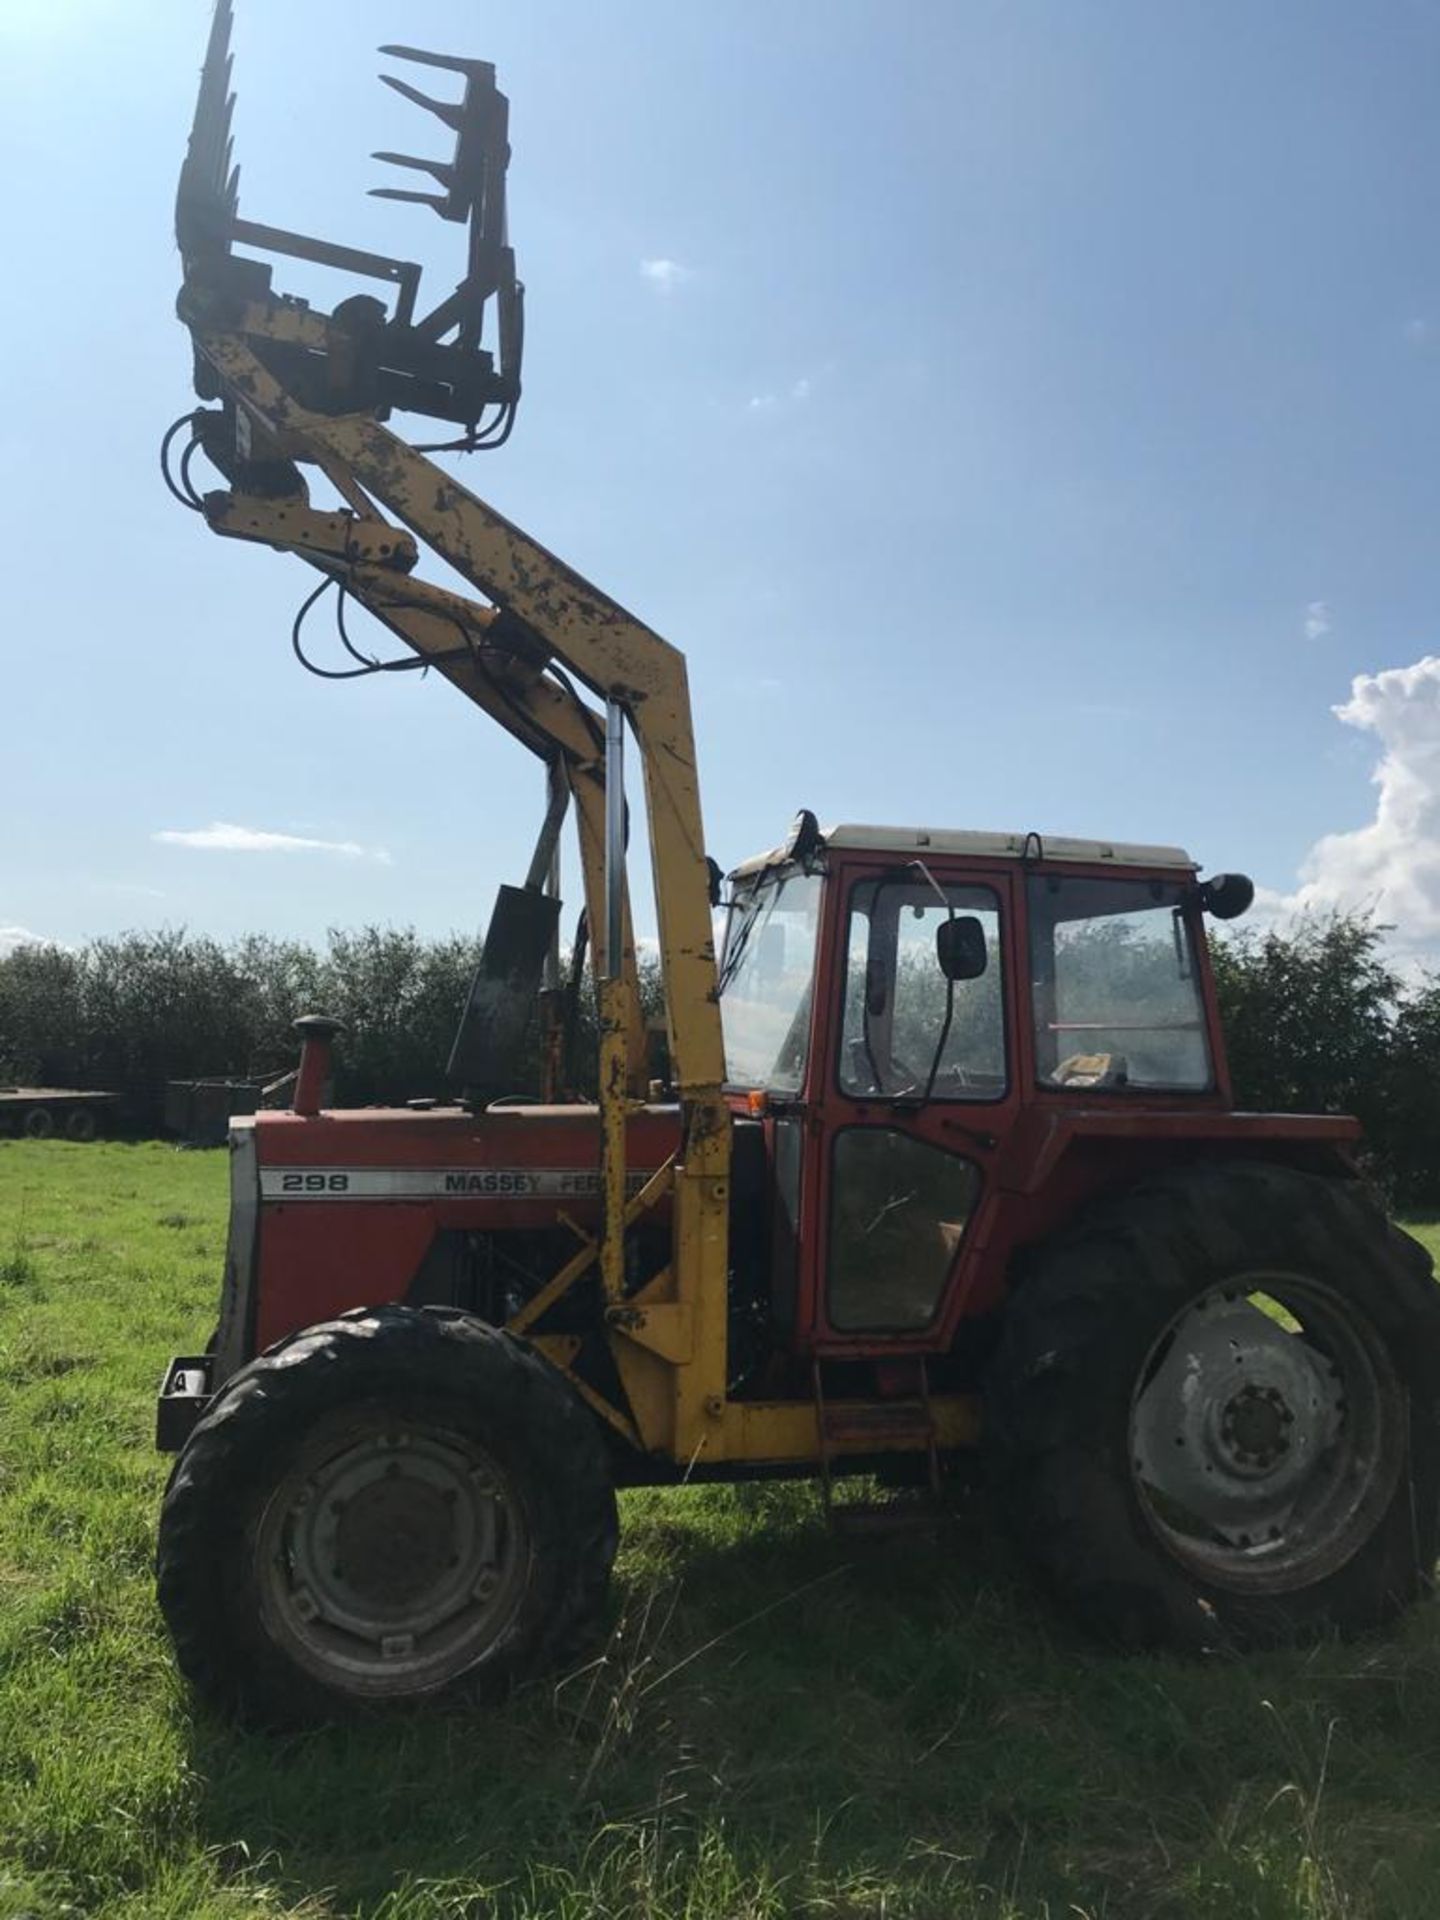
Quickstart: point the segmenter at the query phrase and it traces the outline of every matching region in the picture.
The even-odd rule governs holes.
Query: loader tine
[[[215,184],[222,176],[222,153],[229,141],[235,96],[228,88],[231,61],[227,58],[220,87],[212,93],[203,81],[192,130],[187,161],[193,161],[197,176]]]
[[[214,7],[203,72],[209,72],[228,56],[231,30],[233,25],[233,9],[232,0],[217,0]]]
[[[231,132],[235,96],[231,86],[233,63],[230,42],[233,14],[231,0],[216,0],[185,159],[182,165],[176,203],[176,231],[182,250],[229,245],[225,232],[237,212],[238,172],[234,165]]]
[[[378,151],[371,154],[373,159],[399,167],[427,173],[447,189],[453,185],[455,174],[453,166],[387,151]]]
[[[410,203],[429,206],[446,218],[447,211],[447,201],[439,196],[403,189],[382,187],[368,190],[369,196],[397,202]]]
[[[234,100],[232,88],[233,56],[229,45],[232,20],[230,0],[217,0],[207,51],[202,67],[191,136],[203,145],[225,137]]]
[[[463,111],[460,106],[434,100],[406,82],[392,76],[381,74],[382,82],[409,100],[434,114],[452,129],[458,131],[462,123]]]
[[[493,84],[495,76],[494,63],[460,56],[440,54],[397,44],[383,45],[377,50],[383,55],[462,74],[469,78],[483,77]]]

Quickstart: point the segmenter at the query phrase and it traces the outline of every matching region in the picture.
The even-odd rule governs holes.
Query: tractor
[[[447,1069],[454,1099],[347,1111],[328,1100],[338,1023],[306,1015],[288,1104],[231,1122],[230,1221],[217,1329],[206,1352],[172,1360],[157,1403],[158,1445],[176,1456],[159,1521],[158,1594],[183,1673],[213,1705],[273,1725],[484,1699],[578,1654],[604,1610],[623,1486],[809,1476],[839,1520],[885,1520],[841,1485],[849,1475],[908,1486],[920,1507],[974,1460],[1029,1561],[1074,1616],[1123,1647],[1241,1648],[1382,1624],[1430,1586],[1440,1511],[1440,1302],[1424,1250],[1390,1224],[1359,1174],[1354,1120],[1235,1110],[1205,928],[1251,903],[1243,875],[1202,875],[1181,848],[1059,835],[821,824],[803,809],[775,847],[723,874],[707,854],[684,656],[456,480],[432,454],[493,448],[509,435],[520,393],[523,298],[504,224],[509,109],[488,63],[389,47],[438,72],[452,99],[391,81],[455,135],[445,161],[386,155],[427,182],[383,190],[466,228],[464,278],[426,312],[416,265],[242,219],[230,151],[230,0],[218,1],[176,208],[198,407],[171,428],[164,461],[171,490],[218,535],[292,553],[319,576],[302,613],[329,597],[338,665],[318,665],[296,620],[295,652],[316,671],[351,678],[428,665],[543,763],[546,807],[524,883],[501,887]],[[646,1028],[627,880],[626,759],[642,776],[666,1016],[663,1059]],[[274,260],[291,257],[381,286],[323,311],[273,288]],[[567,980],[560,963],[560,834],[573,811],[583,903]],[[571,1037],[589,960],[598,1035],[594,1085],[579,1095]],[[401,647],[383,660],[356,647],[344,616],[361,608]],[[442,422],[441,444],[418,448],[387,424],[396,413]],[[473,598],[417,574],[422,547],[474,587]],[[201,493],[196,455],[225,483]]]

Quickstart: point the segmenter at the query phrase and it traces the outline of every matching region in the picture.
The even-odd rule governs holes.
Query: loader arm
[[[575,805],[580,870],[589,927],[603,929],[605,921],[605,785],[602,717],[571,697],[550,677],[508,678],[498,667],[487,672],[472,659],[457,657],[454,596],[413,579],[402,590],[393,576],[379,569],[356,568],[342,575],[348,594],[417,655],[433,663],[433,667],[511,736],[551,764],[557,761]],[[623,887],[619,996],[626,1040],[627,1092],[638,1099],[646,1092],[646,1022],[641,1003],[628,883]],[[484,610],[470,603],[475,616]]]
[[[588,925],[603,928],[605,920],[605,791],[603,718],[549,677],[531,672],[517,674],[503,656],[487,662],[483,638],[496,610],[387,568],[348,559],[345,549],[353,540],[353,524],[328,555],[314,546],[315,534],[290,549],[343,586],[346,594],[516,740],[550,765],[557,765],[576,807],[577,840]],[[626,1042],[628,1093],[642,1099],[646,1090],[646,1022],[641,1003],[628,886],[624,885],[621,907],[623,935],[619,991]],[[274,503],[218,492],[205,497],[205,512],[212,530],[226,536],[258,539],[283,548],[293,536],[293,511],[278,525]],[[474,650],[456,645],[461,626],[479,638]],[[393,532],[382,519],[367,522],[368,526]]]
[[[683,654],[386,427],[364,414],[326,416],[303,409],[259,359],[250,342],[270,337],[268,312],[250,305],[233,333],[208,325],[207,302],[187,285],[181,306],[199,352],[254,425],[296,455],[341,472],[397,516],[421,541],[485,595],[494,632],[503,631],[493,612],[508,615],[517,675],[525,675],[527,639],[543,650],[533,672],[551,655],[602,698],[622,706],[640,751],[649,820],[659,933],[676,1082],[683,1095],[718,1087],[724,1075],[709,892],[688,683]],[[472,604],[434,587],[422,589],[428,604],[449,629],[443,649],[454,652],[456,624],[474,620]],[[292,336],[293,316],[282,312],[278,330]],[[598,927],[600,961],[610,967]]]
[[[198,443],[231,486],[194,499],[213,531],[291,551],[327,575],[506,730],[560,772],[574,797],[588,914],[600,986],[602,1233],[595,1247],[611,1338],[642,1444],[691,1457],[720,1436],[724,1417],[730,1141],[710,897],[687,674],[682,654],[381,421],[400,410],[461,422],[473,446],[487,443],[474,417],[488,400],[513,412],[519,380],[512,263],[507,247],[476,243],[486,220],[495,240],[496,174],[509,150],[480,124],[496,112],[493,71],[480,62],[450,63],[468,76],[464,105],[437,111],[457,132],[457,151],[488,154],[485,196],[446,169],[428,168],[453,190],[428,202],[445,217],[471,219],[470,274],[431,316],[414,319],[420,269],[240,221],[229,151],[229,2],[219,0],[176,216],[185,273],[178,309],[194,345],[196,392],[219,408],[193,416]],[[623,730],[628,726],[643,772],[673,1078],[681,1105],[681,1145],[673,1166],[627,1201],[624,1121],[644,1078],[643,1034],[615,796]],[[400,290],[393,317],[375,300],[351,298],[329,315],[270,290],[270,268],[232,252],[236,243],[384,279]],[[626,1225],[673,1191],[671,1264],[645,1288],[645,1322],[623,1298]],[[483,595],[484,604],[411,576],[420,543]],[[500,365],[478,345],[484,297],[501,291]],[[345,503],[339,512],[313,510],[301,469],[318,468]],[[550,1282],[558,1294],[589,1265],[583,1251]],[[604,703],[606,728],[572,681]]]

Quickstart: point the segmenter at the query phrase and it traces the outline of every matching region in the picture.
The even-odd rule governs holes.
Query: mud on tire
[[[1011,1531],[1058,1597],[1092,1630],[1129,1646],[1247,1646],[1378,1626],[1432,1585],[1440,1510],[1440,1297],[1425,1250],[1391,1226],[1357,1183],[1244,1162],[1175,1170],[1100,1205],[1034,1258],[1008,1303],[1004,1334],[986,1386],[985,1444],[992,1483]]]
[[[389,1306],[356,1311],[296,1334],[246,1366],[224,1385],[178,1459],[163,1501],[157,1559],[157,1591],[183,1673],[214,1707],[271,1725],[294,1725],[422,1703],[466,1704],[496,1697],[515,1679],[547,1668],[572,1653],[602,1603],[617,1542],[616,1508],[606,1454],[594,1421],[562,1377],[523,1342],[456,1311]]]

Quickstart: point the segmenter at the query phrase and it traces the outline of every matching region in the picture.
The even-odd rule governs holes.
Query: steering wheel
[[[856,1037],[849,1042],[851,1059],[850,1075],[854,1094],[863,1097],[887,1099],[899,1097],[924,1085],[905,1063],[892,1054],[888,1063],[891,1077],[900,1077],[905,1084],[897,1089],[887,1089],[882,1083],[880,1063],[872,1060],[871,1053],[863,1037]]]

